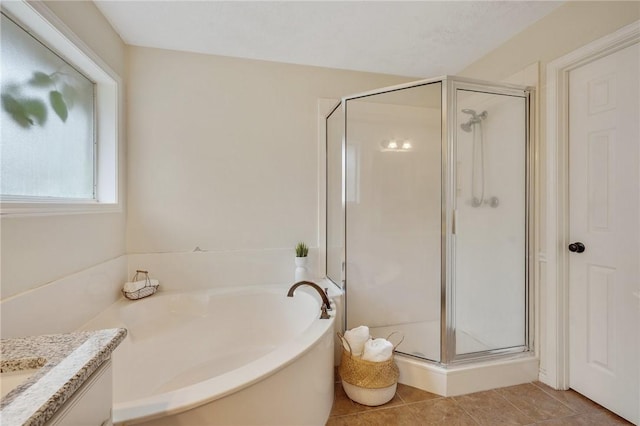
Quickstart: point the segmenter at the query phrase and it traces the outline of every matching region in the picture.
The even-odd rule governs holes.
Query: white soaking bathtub
[[[128,335],[113,356],[113,424],[187,425],[324,425],[329,415],[333,401],[334,318],[320,320],[320,296],[297,289],[294,298],[286,297],[288,287],[259,286],[255,287],[225,288],[180,293],[166,292],[136,301],[120,300],[81,328],[85,330],[118,327],[127,327]]]

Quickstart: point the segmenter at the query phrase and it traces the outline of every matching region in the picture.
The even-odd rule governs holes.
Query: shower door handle
[[[456,235],[457,214],[457,209],[454,209],[452,213],[452,218],[451,231],[452,235]]]
[[[579,242],[577,242],[569,244],[568,249],[572,252],[581,253],[585,251],[585,247],[583,243]]]

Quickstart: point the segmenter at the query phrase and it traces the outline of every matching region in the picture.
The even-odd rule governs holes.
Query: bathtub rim
[[[300,290],[295,297],[312,298],[317,308],[318,316],[307,329],[276,349],[255,360],[223,374],[174,390],[125,402],[113,403],[112,420],[114,425],[142,422],[187,411],[240,391],[274,374],[293,363],[312,349],[329,332],[333,334],[336,310],[333,302],[334,309],[330,313],[330,320],[319,320],[321,303],[319,297]],[[275,285],[255,285],[236,287],[231,286],[181,291],[159,291],[155,297],[192,294],[220,294],[268,292],[285,296],[289,286]],[[128,301],[123,297],[107,309],[117,305],[125,306],[136,301]]]

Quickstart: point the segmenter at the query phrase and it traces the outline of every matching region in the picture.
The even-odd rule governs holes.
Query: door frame
[[[547,66],[547,79],[546,174],[546,253],[543,257],[547,272],[542,278],[545,282],[540,285],[541,298],[546,314],[546,324],[544,325],[539,379],[553,388],[567,390],[570,384],[569,377],[569,258],[566,248],[569,242],[569,184],[568,125],[569,110],[568,105],[568,95],[569,71],[640,42],[640,21],[639,20],[551,62]]]

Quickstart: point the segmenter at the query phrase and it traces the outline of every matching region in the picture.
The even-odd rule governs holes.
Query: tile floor
[[[399,383],[395,397],[385,405],[377,407],[367,407],[351,401],[344,392],[340,383],[335,383],[335,398],[332,411],[326,426],[388,426],[393,425],[410,426],[445,425],[449,426],[478,425],[592,425],[596,426],[615,425],[630,425],[628,422],[574,391],[557,391],[539,382],[525,384],[453,397],[444,397]]]

